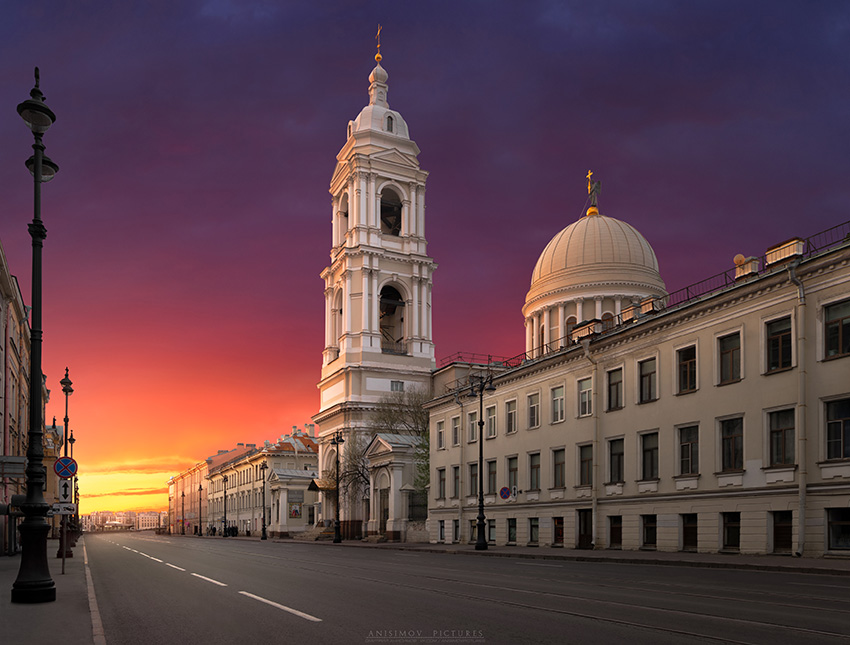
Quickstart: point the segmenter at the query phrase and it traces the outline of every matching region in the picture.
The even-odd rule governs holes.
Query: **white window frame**
[[[445,420],[441,420],[436,422],[436,434],[437,442],[436,440],[438,450],[443,450],[446,448],[445,441]]]
[[[614,411],[622,409],[625,407],[625,369],[623,363],[605,369],[604,396],[605,411]],[[610,382],[610,374],[619,369],[621,373],[620,390],[621,388],[620,399],[620,406],[613,408],[611,407],[610,394],[610,390],[609,386]]]
[[[518,411],[517,398],[505,401],[506,434],[512,434],[518,431]],[[509,410],[508,406],[512,403],[513,405],[513,410]]]
[[[671,366],[670,372],[673,376],[671,386],[671,391],[672,395],[689,394],[699,391],[701,383],[700,375],[701,367],[699,339],[692,339],[685,342],[679,343],[672,347]],[[679,387],[679,352],[694,346],[696,357],[696,381],[694,390],[681,391]]]
[[[797,367],[797,345],[796,341],[797,335],[795,310],[790,309],[762,316],[760,320],[759,374],[764,375],[768,375],[792,369]],[[767,328],[769,324],[790,317],[791,326],[791,364],[788,368],[772,371],[768,371],[768,358],[767,345],[768,337]]]
[[[634,368],[635,387],[634,390],[634,401],[637,406],[659,400],[661,390],[660,385],[660,362],[658,352],[649,354],[636,358]],[[645,401],[641,401],[641,364],[651,359],[655,359],[655,398]]]
[[[744,325],[737,326],[739,327],[725,329],[722,331],[714,333],[713,338],[713,366],[714,378],[713,382],[716,387],[721,385],[721,362],[719,343],[720,339],[734,334],[738,333],[740,342],[739,349],[740,355],[739,376],[738,380],[725,383],[722,385],[727,385],[739,382],[744,380],[746,375],[745,369],[746,363],[745,359],[746,353],[746,339]]]
[[[488,439],[497,437],[497,426],[496,405],[492,405],[485,408],[485,426]]]
[[[550,387],[550,408],[551,424],[560,423],[565,420],[565,387],[563,383]],[[556,391],[560,390],[560,396],[556,396]]]
[[[577,397],[577,418],[593,416],[593,380],[591,376],[577,379],[576,383]],[[589,382],[589,386],[586,390],[582,389],[582,384]]]
[[[746,463],[747,453],[746,449],[747,429],[746,415],[743,411],[716,417],[715,421],[715,473],[719,474],[732,473],[738,473],[746,470]],[[739,417],[742,421],[742,471],[723,471],[723,451],[722,422],[728,420],[734,419]]]
[[[795,403],[792,402],[785,405],[773,406],[762,410],[762,421],[763,434],[762,438],[763,462],[765,468],[794,468],[797,464],[797,434],[799,430],[797,407]],[[794,414],[794,462],[791,464],[782,464],[772,465],[771,444],[771,435],[770,418],[772,413],[785,411],[792,410]],[[824,435],[826,435],[826,429],[824,426]]]
[[[467,439],[468,443],[475,443],[478,439],[478,410],[474,410],[467,413],[467,421],[468,437]]]
[[[692,421],[674,425],[675,441],[675,458],[676,466],[675,471],[677,476],[690,477],[697,477],[701,472],[702,443],[702,430],[699,421]],[[697,448],[696,473],[683,473],[681,469],[681,430],[686,428],[697,427]]]
[[[531,392],[527,394],[527,423],[528,429],[540,428],[540,392]],[[535,419],[535,423],[532,425],[531,412],[532,408],[536,408]],[[532,397],[537,397],[537,403],[533,406],[531,402]]]
[[[637,457],[637,465],[638,481],[654,481],[660,479],[662,462],[661,461],[661,434],[659,428],[644,430],[637,433],[638,444]],[[645,437],[653,434],[657,435],[656,458],[656,468],[657,472],[655,477],[648,478],[644,470],[643,457],[644,447],[643,443]]]

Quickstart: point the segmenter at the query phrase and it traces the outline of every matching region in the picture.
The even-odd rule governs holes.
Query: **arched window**
[[[344,330],[343,319],[343,306],[342,291],[339,290],[334,299],[334,307],[332,311],[332,339],[335,345],[339,345],[339,340],[342,335]]]
[[[400,234],[402,218],[402,205],[399,197],[392,189],[388,188],[382,191],[381,196],[380,212],[381,222],[381,232],[386,235],[399,236]]]
[[[393,132],[394,124],[393,117],[388,115],[387,120],[387,131],[392,133]]]
[[[404,315],[405,303],[397,290],[390,286],[385,286],[380,293],[380,330],[382,338],[382,349],[383,353],[407,354],[404,336]]]
[[[341,197],[339,206],[336,214],[337,220],[337,238],[334,242],[334,246],[338,246],[344,244],[349,227],[349,210],[348,195],[346,193]]]
[[[602,316],[602,330],[606,331],[614,328],[614,319],[613,314],[609,313],[604,313]]]
[[[571,336],[574,328],[576,325],[576,318],[572,316],[569,316],[566,322],[566,332],[567,336],[571,341]]]

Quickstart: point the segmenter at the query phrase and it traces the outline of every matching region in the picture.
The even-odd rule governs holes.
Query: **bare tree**
[[[409,436],[414,440],[415,472],[414,486],[419,490],[423,490],[429,483],[429,414],[424,405],[430,398],[428,391],[421,388],[394,392],[381,398],[377,405],[373,421],[377,432],[393,433]]]

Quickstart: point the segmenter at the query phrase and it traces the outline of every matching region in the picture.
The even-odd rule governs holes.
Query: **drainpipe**
[[[599,387],[598,370],[598,362],[591,358],[589,349],[590,343],[590,339],[583,339],[580,341],[584,352],[584,355],[594,367],[592,394],[592,415],[594,428],[593,432],[592,455],[593,459],[592,464],[592,486],[591,490],[592,502],[592,536],[591,547],[595,549],[597,541],[597,527],[598,519],[597,515],[598,501],[598,490],[597,486],[598,476],[598,465],[600,460],[600,456],[598,451],[600,428],[598,409],[598,391]]]
[[[806,344],[806,303],[805,292],[803,284],[796,274],[796,269],[801,261],[795,260],[788,268],[789,279],[797,288],[798,296],[796,308],[798,384],[797,425],[797,457],[799,465],[798,516],[798,544],[795,556],[800,557],[804,554],[805,540],[807,484],[807,378],[805,348]]]

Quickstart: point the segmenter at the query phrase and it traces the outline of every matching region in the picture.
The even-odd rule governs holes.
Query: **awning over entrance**
[[[308,490],[313,491],[336,491],[336,482],[330,479],[314,478],[308,486]]]

